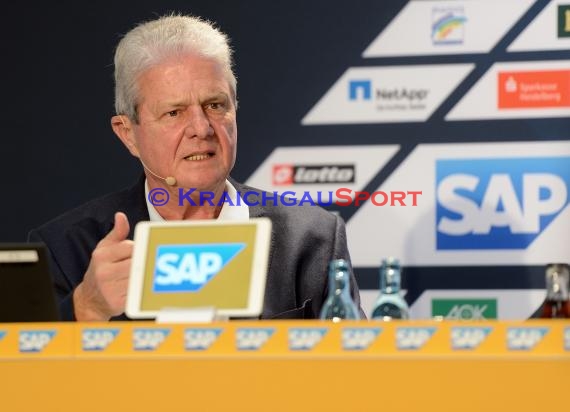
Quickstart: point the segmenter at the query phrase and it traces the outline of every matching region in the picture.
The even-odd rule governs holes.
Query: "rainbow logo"
[[[462,9],[434,9],[432,13],[432,40],[434,44],[459,44],[463,43],[464,33],[464,27],[467,20]]]

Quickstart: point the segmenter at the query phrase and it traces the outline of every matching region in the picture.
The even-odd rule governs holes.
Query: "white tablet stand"
[[[164,308],[160,310],[156,318],[156,323],[210,323],[214,321],[221,321],[228,320],[228,316],[220,315],[218,314],[215,307],[200,307],[198,308]]]

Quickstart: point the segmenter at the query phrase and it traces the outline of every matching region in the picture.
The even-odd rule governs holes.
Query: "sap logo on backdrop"
[[[436,328],[432,327],[403,327],[397,328],[396,337],[396,342],[398,349],[407,350],[419,350],[431,339],[432,335],[436,332]]]
[[[487,335],[491,332],[492,328],[488,327],[453,327],[451,333],[451,342],[453,350],[470,350],[475,349],[486,339]]]
[[[40,330],[28,331],[24,330],[20,332],[19,339],[19,352],[42,352],[48,344],[52,341],[55,336],[57,332],[54,330]]]
[[[212,344],[215,343],[222,332],[222,328],[190,328],[185,330],[184,335],[184,346],[186,350],[205,350],[209,349]]]
[[[355,165],[351,164],[339,165],[341,164],[331,165],[300,165],[280,164],[273,166],[273,185],[278,186],[283,186],[297,184],[311,184],[334,183],[355,183]]]
[[[543,340],[544,336],[548,333],[549,329],[544,327],[510,327],[507,332],[507,346],[509,350],[530,350]]]
[[[381,328],[343,328],[342,335],[342,346],[344,350],[353,350],[358,351],[367,349],[371,344],[375,341],[382,330]]]
[[[431,34],[433,45],[446,44],[462,44],[464,40],[464,27],[467,20],[465,16],[464,8],[460,6],[458,7],[434,7],[432,10],[432,32]]]
[[[114,341],[116,337],[119,333],[119,329],[115,328],[105,328],[103,329],[84,329],[82,332],[82,347],[84,351],[103,351]]]
[[[568,189],[570,185],[570,157],[539,157],[533,158],[452,159],[436,161],[436,182],[437,188],[436,209],[437,250],[498,249],[526,249],[549,224],[553,221],[568,204]]]
[[[245,243],[225,243],[223,244],[181,245],[165,245],[157,247],[156,264],[153,278],[153,292],[194,292],[199,290],[203,287],[217,274],[238,254],[245,248]]]
[[[132,338],[133,340],[133,349],[137,351],[153,351],[157,349],[166,339],[170,333],[170,329],[164,328],[154,329],[156,328],[136,328],[133,332]]]
[[[323,328],[290,328],[289,331],[289,346],[290,350],[304,350],[308,351],[313,349],[322,339],[325,335],[329,329]]]
[[[271,337],[276,330],[273,328],[239,328],[236,332],[236,346],[238,350],[256,351],[260,349]]]

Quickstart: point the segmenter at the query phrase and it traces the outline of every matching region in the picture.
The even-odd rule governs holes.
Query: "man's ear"
[[[131,120],[127,116],[123,115],[116,115],[111,118],[111,125],[113,130],[118,137],[121,141],[127,148],[132,155],[136,157],[140,157],[139,153],[133,133]]]

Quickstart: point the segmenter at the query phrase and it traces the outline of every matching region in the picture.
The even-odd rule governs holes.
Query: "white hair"
[[[141,23],[125,35],[117,46],[114,59],[115,71],[115,109],[117,114],[123,114],[138,123],[137,106],[140,98],[136,80],[143,72],[169,58],[189,54],[195,54],[212,59],[219,63],[225,73],[235,101],[237,82],[232,69],[232,51],[229,45],[228,37],[218,29],[210,22],[194,16],[171,14],[152,21]]]

